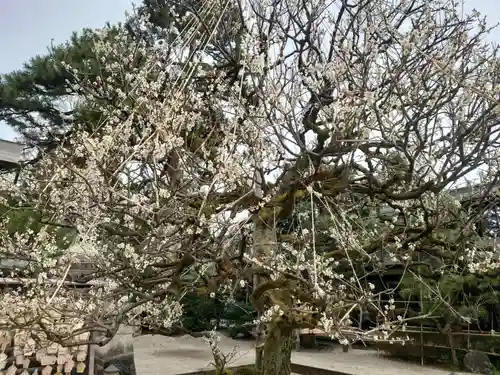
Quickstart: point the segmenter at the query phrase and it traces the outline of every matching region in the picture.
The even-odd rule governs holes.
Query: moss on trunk
[[[291,327],[282,325],[273,325],[266,334],[264,345],[256,350],[261,352],[256,354],[259,359],[256,364],[257,371],[259,375],[290,375],[291,371],[291,355],[294,344],[294,332]]]

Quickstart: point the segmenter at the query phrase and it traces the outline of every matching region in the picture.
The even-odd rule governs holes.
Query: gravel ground
[[[145,335],[134,338],[135,363],[137,375],[170,375],[189,372],[211,368],[212,357],[208,346],[202,339],[189,336],[175,337],[169,337]],[[392,375],[449,375],[450,371],[423,366],[416,364],[388,359],[374,351],[352,349],[344,354],[340,348],[335,350],[318,352],[308,351],[294,352],[291,360],[295,363],[345,372],[354,375],[371,375],[375,374]],[[251,342],[243,341],[237,341],[221,336],[220,349],[226,353],[237,347],[237,353],[231,365],[239,365],[250,364],[254,362],[254,351]],[[456,372],[457,375],[468,374],[464,372]]]

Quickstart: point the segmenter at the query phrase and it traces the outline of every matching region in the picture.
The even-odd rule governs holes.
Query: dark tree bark
[[[266,338],[263,346],[256,349],[262,353],[256,357],[260,363],[256,363],[257,370],[259,375],[290,375],[291,371],[291,355],[295,341],[294,338],[294,331],[291,326],[281,325],[274,325],[266,334]]]

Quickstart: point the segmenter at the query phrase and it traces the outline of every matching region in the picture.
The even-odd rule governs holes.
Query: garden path
[[[202,339],[189,336],[171,337],[144,335],[134,338],[134,354],[137,375],[171,375],[210,369],[212,360],[211,353],[208,346]],[[375,351],[370,350],[350,349],[348,353],[344,353],[340,348],[326,351],[304,351],[294,352],[292,356],[293,363],[329,369],[354,375],[371,375],[375,374],[392,375],[449,375],[450,371],[386,358]],[[254,360],[253,342],[232,339],[222,336],[220,343],[221,350],[226,353],[237,347],[237,353],[231,365],[239,365],[252,364]],[[469,373],[463,372],[456,372],[457,375],[464,375]]]

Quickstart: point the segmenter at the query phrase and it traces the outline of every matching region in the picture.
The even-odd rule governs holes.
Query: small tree
[[[29,260],[28,270],[38,279],[29,285],[29,294],[7,293],[4,298],[16,309],[1,307],[6,327],[34,327],[52,340],[63,341],[84,330],[98,330],[111,337],[121,323],[168,327],[178,320],[183,310],[179,299],[202,281],[209,295],[231,299],[237,289],[253,282],[252,302],[258,313],[257,371],[262,374],[289,375],[294,328],[318,326],[343,342],[366,334],[354,326],[350,315],[362,306],[377,310],[384,319],[377,335],[387,338],[397,325],[410,318],[393,316],[394,303],[379,307],[379,293],[396,293],[394,289],[376,291],[366,277],[387,267],[387,260],[409,267],[430,244],[448,245],[442,231],[453,221],[453,201],[444,204],[445,189],[480,170],[485,183],[496,184],[498,174],[499,63],[496,49],[481,41],[488,29],[478,13],[463,18],[452,0],[388,2],[377,0],[331,3],[319,1],[290,3],[277,0],[271,4],[261,1],[246,3],[210,1],[181,15],[187,26],[179,32],[172,24],[164,33],[176,32],[179,37],[160,45],[135,37],[126,26],[113,35],[105,28],[94,34],[93,51],[103,73],[95,79],[68,65],[87,113],[98,113],[91,127],[76,127],[60,146],[23,171],[23,182],[12,193],[39,213],[42,222],[72,228],[78,235],[80,248],[96,267],[95,282],[88,294],[78,295],[58,284],[56,289],[47,285],[48,276],[64,279],[75,255],[70,251],[61,251],[47,229],[3,238],[5,250]],[[229,14],[236,16],[234,45],[215,45],[230,63],[212,66],[205,48]],[[478,247],[471,237],[460,236],[460,245],[472,264],[495,249]],[[287,221],[294,223],[293,230],[284,230]],[[73,323],[78,329],[61,325],[62,321]],[[202,31],[205,39],[191,39]],[[147,26],[146,17],[135,20]]]

